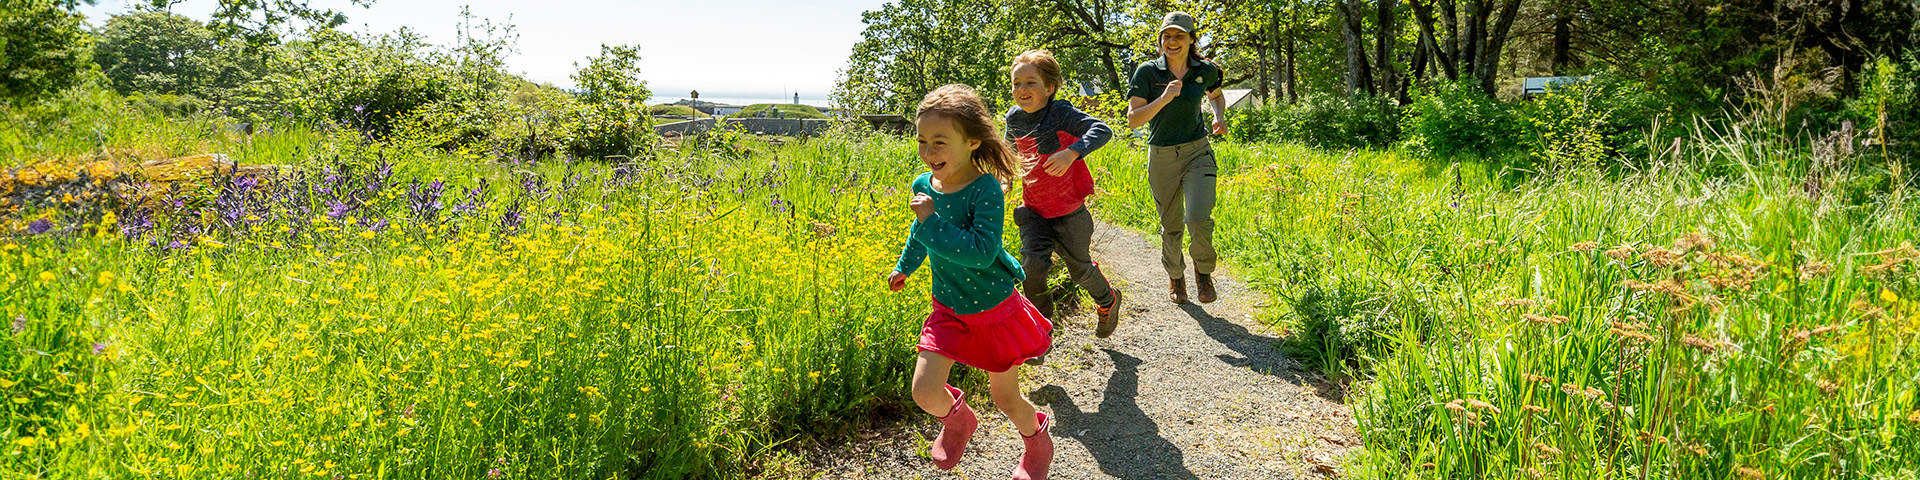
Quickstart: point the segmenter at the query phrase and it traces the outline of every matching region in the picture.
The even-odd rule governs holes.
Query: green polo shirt
[[[1149,123],[1149,146],[1171,146],[1206,138],[1211,127],[1202,117],[1202,106],[1207,95],[1222,87],[1223,74],[1212,62],[1198,60],[1189,55],[1187,72],[1182,80],[1184,85],[1179,96],[1167,103]],[[1163,56],[1139,65],[1133,74],[1129,85],[1128,96],[1141,98],[1150,102],[1158,98],[1174,77],[1166,65],[1166,58]]]

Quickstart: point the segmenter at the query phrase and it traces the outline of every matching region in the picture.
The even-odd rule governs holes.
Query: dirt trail
[[[1316,478],[1325,474],[1338,456],[1359,443],[1349,409],[1329,383],[1277,350],[1274,335],[1252,318],[1263,299],[1224,269],[1215,276],[1221,299],[1213,304],[1176,305],[1168,301],[1156,243],[1139,233],[1100,222],[1094,236],[1094,257],[1126,298],[1120,327],[1107,339],[1092,338],[1092,308],[1065,308],[1057,321],[1054,350],[1043,367],[1027,367],[1025,386],[1035,404],[1053,415],[1056,450],[1052,479]],[[968,396],[983,422],[958,469],[938,471],[926,457],[926,444],[938,432],[938,423],[914,408],[905,420],[877,427],[842,444],[805,447],[807,468],[824,478],[1007,479],[1022,449],[1014,428],[981,393]]]

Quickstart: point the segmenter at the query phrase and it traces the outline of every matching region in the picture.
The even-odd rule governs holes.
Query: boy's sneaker
[[[1116,289],[1111,291],[1113,298],[1109,305],[1097,307],[1097,323],[1095,333],[1096,338],[1105,338],[1111,335],[1116,327],[1122,299],[1122,292]]]

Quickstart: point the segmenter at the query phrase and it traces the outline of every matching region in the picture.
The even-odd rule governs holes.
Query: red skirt
[[[1045,354],[1050,347],[1053,325],[1022,295],[1016,291],[1000,304],[988,310],[973,314],[959,315],[936,299],[932,302],[934,310],[926,320],[917,346],[918,350],[939,353],[959,363],[995,373],[1006,371],[1028,359]]]

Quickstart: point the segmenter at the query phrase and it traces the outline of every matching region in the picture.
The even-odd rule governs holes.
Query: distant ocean
[[[794,102],[791,96],[784,99],[774,98],[746,98],[712,97],[703,96],[698,99],[702,103],[714,103],[745,106],[755,104],[768,103],[789,104]],[[649,104],[664,104],[677,102],[689,98],[685,96],[672,96],[656,95],[649,100]],[[830,101],[826,99],[811,99],[803,96],[798,103],[820,107],[830,107]]]

